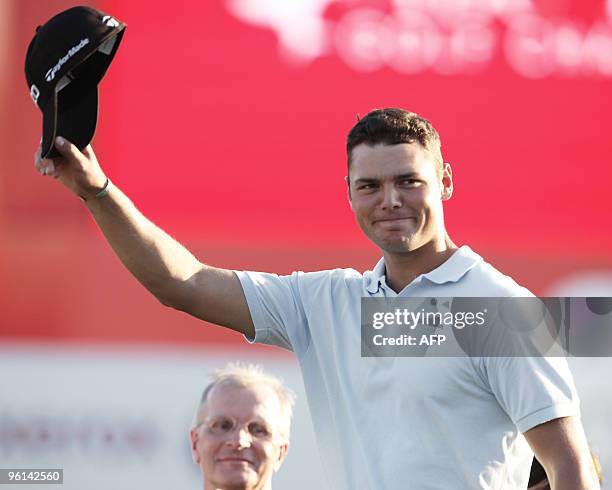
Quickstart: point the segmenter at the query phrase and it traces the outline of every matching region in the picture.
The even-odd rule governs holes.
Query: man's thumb
[[[61,136],[55,137],[55,147],[59,152],[62,156],[70,158],[76,157],[77,148],[67,140]]]

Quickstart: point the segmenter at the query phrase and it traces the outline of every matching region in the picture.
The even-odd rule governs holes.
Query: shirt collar
[[[370,276],[366,286],[367,291],[371,294],[376,294],[380,288],[381,284],[386,284],[385,267],[384,258],[381,258],[377,263],[369,275]]]
[[[456,282],[477,264],[483,260],[479,255],[472,251],[467,245],[461,247],[448,259],[437,268],[421,276],[436,284],[443,284],[449,282]],[[383,257],[377,263],[371,272],[369,281],[366,287],[367,291],[372,294],[376,294],[381,286],[386,286],[386,269]]]

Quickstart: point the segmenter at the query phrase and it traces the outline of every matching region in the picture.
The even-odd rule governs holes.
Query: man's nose
[[[248,431],[244,428],[239,428],[234,430],[228,440],[227,444],[240,449],[249,447],[251,444],[251,436]]]
[[[381,206],[382,209],[390,209],[397,208],[401,207],[402,203],[401,198],[401,194],[394,184],[389,185],[384,185],[382,193],[383,191]]]

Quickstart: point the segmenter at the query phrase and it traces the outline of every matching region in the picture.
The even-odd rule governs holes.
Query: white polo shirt
[[[556,418],[579,414],[579,403],[571,374],[564,358],[470,358],[466,357],[426,358],[361,358],[360,302],[362,297],[504,297],[531,296],[530,292],[496,270],[465,245],[438,268],[415,279],[397,295],[386,283],[384,260],[380,260],[373,270],[362,274],[352,269],[339,269],[309,273],[297,272],[287,276],[255,272],[236,271],[243,287],[256,330],[255,341],[282,347],[294,351],[300,364],[323,466],[332,490],[480,489],[503,490],[526,489],[533,455],[522,433],[539,424]]]

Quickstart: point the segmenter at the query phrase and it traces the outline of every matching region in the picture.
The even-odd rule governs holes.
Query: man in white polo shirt
[[[348,268],[286,276],[219,269],[200,263],[187,250],[146,219],[120,190],[109,183],[88,146],[82,153],[67,141],[57,142],[63,158],[53,162],[36,160],[41,173],[58,177],[74,193],[86,199],[86,205],[122,262],[161,302],[202,319],[244,333],[248,338],[293,350],[300,363],[325,471],[333,489],[526,489],[533,451],[546,469],[554,490],[599,488],[579,416],[579,404],[571,375],[563,358],[523,357],[499,357],[377,358],[361,357],[360,298],[489,296],[512,297],[531,294],[493,268],[467,246],[458,248],[446,233],[442,203],[451,197],[453,189],[451,167],[442,160],[439,135],[425,119],[397,108],[371,111],[354,126],[347,139],[349,203],[364,234],[380,248],[383,256],[374,269],[363,274]]]

